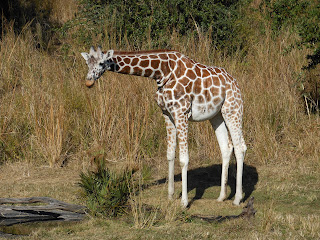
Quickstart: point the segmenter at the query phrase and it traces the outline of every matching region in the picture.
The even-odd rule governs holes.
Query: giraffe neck
[[[119,73],[147,77],[155,79],[157,82],[158,87],[162,87],[167,81],[171,77],[172,73],[175,69],[177,60],[181,58],[182,54],[178,52],[169,50],[154,50],[152,51],[130,52],[114,51],[110,67],[111,67],[110,71],[113,71]]]

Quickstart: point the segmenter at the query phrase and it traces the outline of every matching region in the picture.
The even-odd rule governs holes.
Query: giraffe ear
[[[89,58],[89,54],[84,52],[81,53],[81,54],[83,58],[87,61]]]
[[[89,54],[92,55],[95,53],[95,50],[93,46],[92,47],[91,45]]]
[[[102,50],[100,45],[99,47],[98,45],[97,52],[98,55],[100,59],[101,57],[102,59],[103,55]]]
[[[109,50],[105,55],[104,53],[104,57],[103,55],[104,60],[107,60],[113,57],[114,50]]]

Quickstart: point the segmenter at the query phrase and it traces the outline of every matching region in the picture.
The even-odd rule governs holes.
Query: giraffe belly
[[[221,107],[221,105],[215,106],[214,107],[209,105],[199,104],[193,104],[192,106],[191,115],[189,118],[190,121],[203,121],[208,120],[214,117],[220,111]]]

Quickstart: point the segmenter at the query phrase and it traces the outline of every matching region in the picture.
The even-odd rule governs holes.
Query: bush
[[[85,198],[86,198],[87,205],[92,215],[100,215],[104,216],[113,217],[117,216],[125,211],[130,193],[132,191],[131,186],[131,181],[132,173],[129,171],[125,171],[121,174],[117,174],[113,172],[109,169],[105,167],[103,160],[98,163],[96,172],[80,173],[80,181],[79,186],[83,189]]]
[[[299,24],[298,19],[302,17],[305,13],[306,9],[309,5],[308,1],[294,0],[278,0],[274,1],[268,0],[264,0],[263,4],[265,5],[266,9],[266,15],[267,19],[271,21],[271,26],[273,30],[273,31],[277,32],[283,28],[286,27]]]
[[[311,50],[311,54],[306,55],[307,63],[308,64],[300,67],[305,71],[305,78],[299,78],[298,81],[301,86],[301,92],[306,104],[309,113],[309,109],[314,112],[319,111],[320,93],[320,84],[319,75],[314,72],[319,72],[316,68],[320,61],[320,28],[319,24],[320,20],[320,1],[294,0],[278,0],[274,1],[266,0],[264,2],[267,12],[267,17],[271,22],[272,29],[275,34],[279,34],[281,29],[285,27],[290,28],[294,32],[299,34],[299,40],[289,48],[289,50],[295,47],[302,48],[306,48]]]
[[[297,32],[301,39],[297,42],[297,46],[301,47],[301,46],[313,49],[313,53],[306,56],[310,63],[304,68],[313,68],[320,63],[320,28],[319,24],[320,20],[320,2],[315,0],[315,2],[304,0],[279,0],[275,1],[265,0],[264,3],[266,8],[267,16],[266,14],[267,19],[271,21],[272,28],[275,33],[279,33],[280,30],[285,27],[293,27],[293,30]]]
[[[146,43],[148,48],[157,48],[170,47],[170,40],[171,34],[175,31],[184,36],[196,35],[202,32],[209,32],[214,44],[224,48],[226,47],[237,48],[246,41],[239,34],[240,29],[238,20],[241,16],[240,6],[247,4],[248,1],[242,0],[220,0],[213,2],[209,0],[199,1],[195,0],[187,1],[182,0],[148,1],[121,1],[109,0],[105,1],[99,0],[81,0],[77,16],[72,20],[66,23],[60,30],[64,34],[68,33],[72,29],[76,28],[78,30],[73,32],[73,39],[78,39],[82,43],[90,44],[94,43],[94,38],[99,40],[106,39],[115,32],[116,38],[116,42],[124,46],[130,45],[131,48],[138,48],[145,47]]]
[[[0,24],[0,32],[7,31],[5,26],[11,22],[13,22],[15,32],[20,33],[28,25],[34,35],[36,47],[38,48],[47,49],[49,46],[49,41],[53,39],[54,33],[53,29],[60,25],[51,19],[50,18],[52,10],[52,1],[46,0],[30,0],[26,1],[16,0],[10,0],[12,1],[4,0],[6,1],[1,1],[0,6],[1,15]]]

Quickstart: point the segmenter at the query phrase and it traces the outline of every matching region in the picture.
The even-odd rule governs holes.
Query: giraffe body
[[[237,186],[234,204],[239,205],[242,198],[242,181],[243,163],[246,147],[242,132],[242,124],[243,104],[239,88],[235,79],[228,74],[223,68],[206,66],[196,62],[177,51],[163,50],[133,52],[109,51],[103,53],[99,47],[97,51],[91,48],[89,53],[81,53],[86,61],[89,68],[86,84],[90,88],[94,83],[106,70],[124,74],[137,75],[152,78],[156,80],[158,88],[156,95],[157,104],[162,109],[166,124],[168,145],[167,152],[167,158],[169,162],[168,189],[169,198],[173,198],[174,188],[174,167],[175,151],[178,141],[179,145],[179,158],[182,171],[182,205],[186,207],[188,203],[187,188],[187,171],[189,159],[187,138],[188,128],[188,121],[202,121],[209,120],[215,131],[218,141],[223,161],[222,165],[221,190],[218,201],[223,201],[226,197],[226,191],[228,168],[233,146],[237,162]]]

